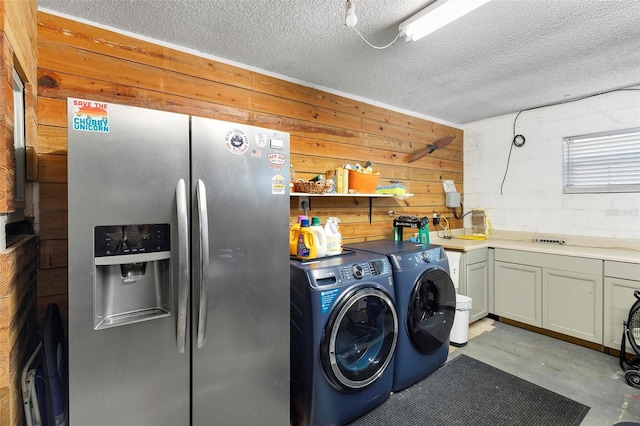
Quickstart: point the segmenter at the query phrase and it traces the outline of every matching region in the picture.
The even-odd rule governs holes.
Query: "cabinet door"
[[[640,281],[623,279],[619,278],[605,277],[604,280],[604,345],[607,347],[620,350],[623,330],[623,321],[627,321],[630,308],[635,303],[634,290],[640,290]],[[632,349],[627,342],[626,349],[627,353],[633,353]]]
[[[486,316],[489,312],[489,295],[487,281],[487,261],[466,266],[467,295],[472,298],[472,308],[470,312],[470,322],[473,322]]]
[[[603,342],[602,322],[603,316],[602,291],[603,287],[601,275],[595,275],[544,268],[543,273],[543,328],[599,344]]]
[[[497,315],[527,324],[542,327],[542,295],[541,268],[525,265],[496,261],[495,266],[495,306]]]

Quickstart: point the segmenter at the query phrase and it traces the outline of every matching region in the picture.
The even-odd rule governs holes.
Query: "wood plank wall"
[[[26,236],[7,249],[2,242],[0,249],[0,425],[22,425],[24,421],[21,387],[21,370],[37,344],[36,305],[36,237]],[[25,140],[29,154],[33,154],[37,142],[36,101],[37,57],[36,53],[37,21],[37,6],[35,0],[12,1],[0,0],[0,212],[9,213],[25,207],[22,202],[18,203],[14,200],[15,170],[14,157],[14,115],[13,92],[13,69],[17,71],[25,86]],[[32,167],[28,172],[29,177],[34,177]]]
[[[0,254],[0,263],[2,270],[0,277],[0,425],[22,425],[24,420],[21,386],[21,371],[37,344],[36,323],[36,238],[32,236],[26,236],[8,250]]]
[[[41,314],[50,301],[66,306],[67,228],[67,192],[66,156],[67,152],[66,97],[73,97],[145,107],[238,122],[286,131],[291,134],[291,161],[299,178],[307,178],[344,164],[371,161],[384,178],[404,181],[414,196],[404,201],[392,199],[374,199],[371,224],[369,223],[368,200],[362,197],[313,199],[311,214],[321,216],[323,223],[327,216],[339,216],[346,242],[392,237],[392,219],[387,214],[389,210],[402,214],[431,215],[433,211],[446,213],[441,179],[453,179],[462,192],[462,130],[378,107],[164,47],[88,25],[40,12],[38,39],[38,150],[40,193],[40,252],[38,270],[38,297]],[[410,155],[443,136],[455,136],[451,144],[416,162],[407,164]],[[290,216],[295,221],[298,213],[297,200],[292,198]],[[452,228],[461,227],[460,221],[452,220]]]

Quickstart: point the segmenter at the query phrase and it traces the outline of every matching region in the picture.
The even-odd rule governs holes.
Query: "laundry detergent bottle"
[[[308,219],[303,219],[300,224],[300,228],[298,232],[297,243],[296,256],[301,259],[311,259],[317,257],[317,252],[315,238],[315,234],[311,227]]]
[[[342,237],[336,221],[337,218],[329,217],[326,223],[324,228],[326,237],[327,245],[327,255],[330,256],[334,255],[338,255],[342,253]]]
[[[290,227],[290,255],[296,256],[297,254],[298,232],[299,234],[300,224],[303,219],[307,219],[306,215],[299,215],[297,219],[297,223]]]
[[[323,257],[327,255],[327,242],[325,233],[324,229],[321,225],[320,218],[316,216],[312,218],[311,228],[314,233],[317,253],[317,257]]]

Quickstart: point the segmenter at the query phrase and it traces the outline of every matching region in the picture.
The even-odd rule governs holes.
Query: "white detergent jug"
[[[333,217],[329,217],[326,223],[324,228],[327,242],[327,255],[338,255],[342,253],[342,236],[339,229],[338,225],[339,219]]]
[[[327,241],[324,229],[321,225],[319,217],[312,217],[311,229],[315,235],[315,243],[316,247],[317,257],[323,257],[327,255]]]

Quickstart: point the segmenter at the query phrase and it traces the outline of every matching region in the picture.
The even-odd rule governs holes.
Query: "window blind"
[[[631,129],[564,138],[564,193],[633,192],[640,192],[640,128]]]

